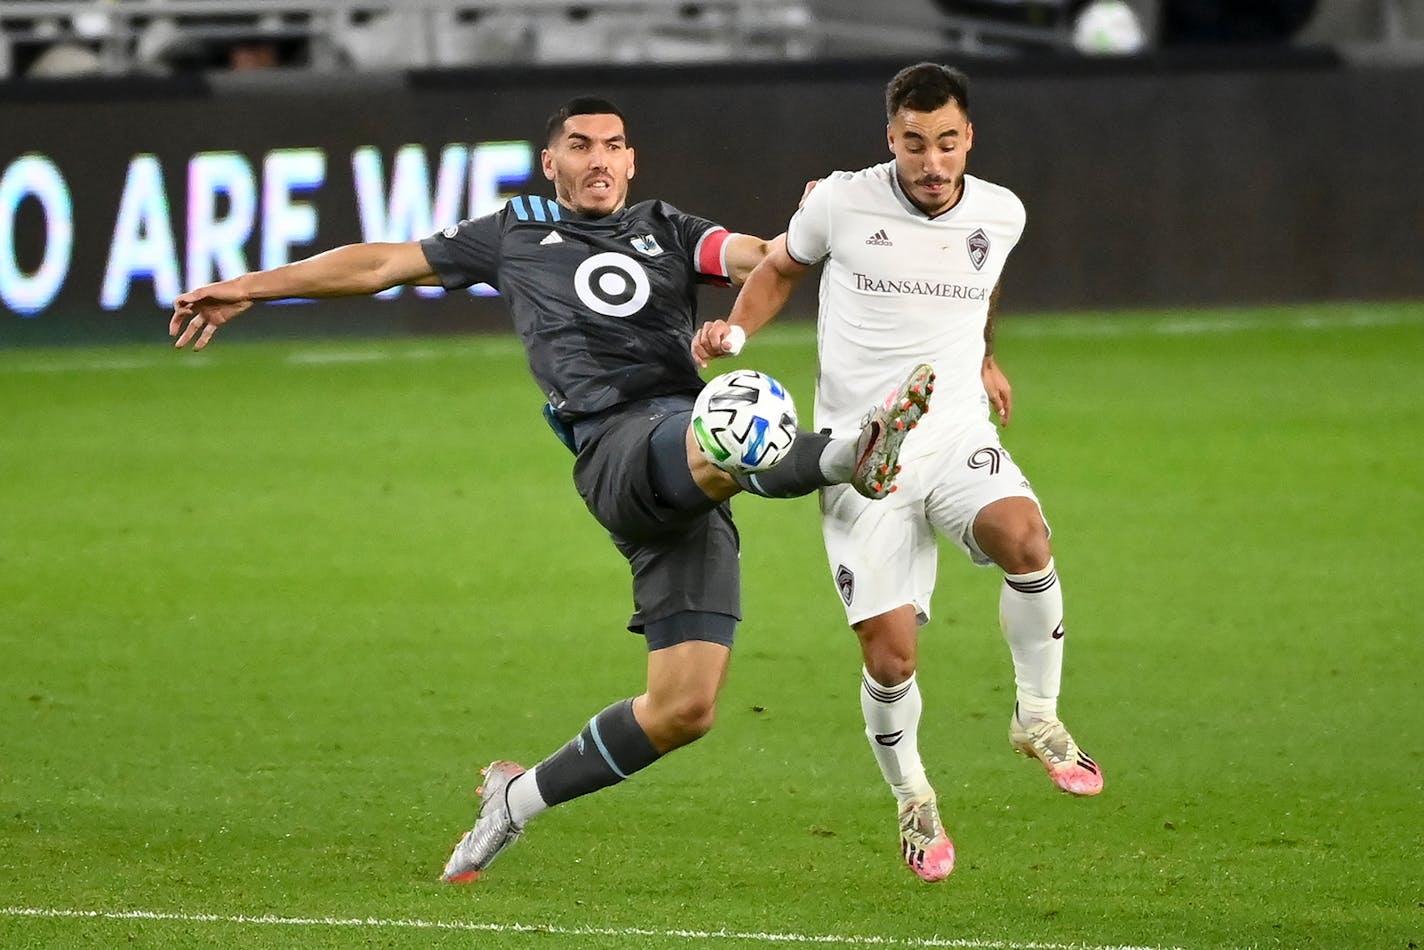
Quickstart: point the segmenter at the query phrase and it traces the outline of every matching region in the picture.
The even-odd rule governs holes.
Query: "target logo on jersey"
[[[651,286],[647,272],[638,261],[624,254],[613,252],[605,252],[591,256],[581,263],[574,274],[574,288],[581,302],[591,310],[605,316],[623,318],[638,312],[650,300]]]
[[[787,456],[797,436],[797,415],[791,395],[778,381],[766,374],[751,369],[739,369],[719,376],[708,382],[695,400],[692,422],[695,437],[705,457],[718,467],[735,475],[769,470]]]

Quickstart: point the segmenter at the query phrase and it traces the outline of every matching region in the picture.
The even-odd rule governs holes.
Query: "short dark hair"
[[[623,121],[626,130],[626,120],[620,109],[608,99],[596,96],[585,95],[575,97],[567,101],[549,116],[546,125],[546,143],[551,144],[561,135],[565,121],[572,116],[583,115],[598,115],[613,114]]]
[[[886,106],[887,120],[903,109],[919,112],[930,112],[942,107],[951,100],[956,102],[965,115],[969,117],[968,78],[963,72],[955,68],[929,62],[922,62],[903,69],[895,75],[886,87]]]

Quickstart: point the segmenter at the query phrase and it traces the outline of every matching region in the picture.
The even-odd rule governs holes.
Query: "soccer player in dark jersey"
[[[571,741],[530,769],[499,759],[485,768],[478,819],[457,845],[441,876],[446,881],[472,881],[546,808],[617,783],[710,730],[740,611],[738,541],[727,500],[743,488],[770,497],[790,497],[847,482],[867,497],[883,497],[892,490],[900,443],[926,409],[933,373],[918,366],[882,406],[872,408],[858,437],[837,439],[801,431],[786,460],[752,478],[732,475],[709,462],[698,446],[689,423],[693,401],[703,384],[690,352],[698,281],[739,284],[768,253],[770,242],[736,233],[659,201],[625,204],[635,165],[622,113],[608,100],[581,96],[551,115],[540,163],[558,198],[515,196],[499,212],[453,226],[418,242],[349,244],[299,262],[198,288],[176,298],[170,329],[178,347],[204,348],[216,330],[258,301],[373,294],[398,284],[441,285],[450,290],[486,281],[503,295],[547,404],[544,415],[575,454],[575,487],[632,567],[635,611],[627,626],[647,639],[647,690],[597,712]]]

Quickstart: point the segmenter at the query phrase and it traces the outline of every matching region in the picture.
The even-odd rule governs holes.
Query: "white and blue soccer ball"
[[[692,422],[695,437],[706,458],[719,468],[734,475],[767,470],[782,461],[788,454],[797,436],[797,414],[790,392],[771,376],[754,370],[739,369],[718,376],[708,382],[695,400]]]

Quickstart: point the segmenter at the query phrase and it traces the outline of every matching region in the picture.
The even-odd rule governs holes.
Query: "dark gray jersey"
[[[458,289],[485,281],[505,298],[534,376],[559,416],[570,421],[648,396],[698,392],[703,385],[689,350],[696,317],[696,282],[727,282],[724,246],[729,234],[724,228],[659,201],[643,201],[601,218],[586,217],[539,196],[513,197],[499,212],[454,226],[421,241],[424,253],[446,289]]]

